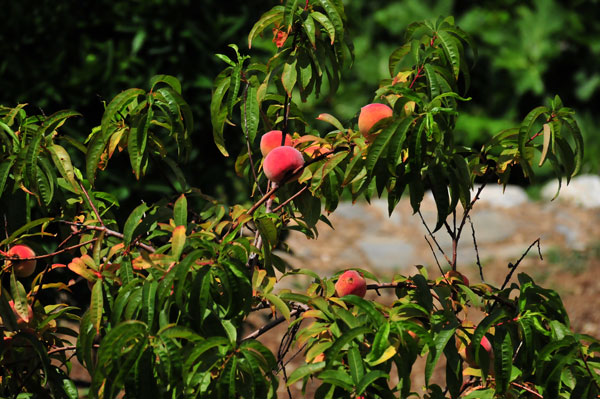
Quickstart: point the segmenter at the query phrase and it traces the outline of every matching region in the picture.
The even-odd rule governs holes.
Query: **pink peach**
[[[360,297],[364,297],[366,293],[366,283],[364,279],[361,274],[354,270],[348,270],[341,275],[335,285],[336,292],[339,298],[348,295],[356,295]]]
[[[31,276],[35,270],[36,266],[36,260],[29,260],[25,261],[14,261],[13,267],[15,271],[16,276],[23,278]],[[29,247],[25,245],[15,245],[8,250],[7,255],[10,257],[27,258],[31,258],[36,256],[35,252]],[[8,265],[13,264],[13,261],[8,261]]]
[[[358,127],[360,132],[367,140],[371,141],[374,139],[374,135],[370,134],[371,128],[378,122],[393,115],[393,110],[388,106],[384,104],[378,103],[373,103],[362,107],[359,115],[358,122]]]
[[[265,156],[273,149],[281,146],[282,138],[282,131],[278,130],[273,130],[264,134],[261,138],[260,147],[262,155]],[[292,146],[292,140],[290,135],[286,134],[284,146]]]
[[[304,164],[304,159],[301,153],[295,148],[288,146],[281,146],[272,149],[265,158],[263,162],[263,167],[266,177],[270,180],[276,183],[281,183],[288,175],[290,173],[300,167]]]

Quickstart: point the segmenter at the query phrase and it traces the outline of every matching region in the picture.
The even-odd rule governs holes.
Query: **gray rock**
[[[526,193],[520,186],[507,185],[505,189],[500,185],[488,184],[481,192],[479,203],[498,208],[510,208],[519,206],[529,201]],[[473,199],[480,186],[475,186],[471,196]]]
[[[397,238],[384,236],[366,236],[363,240],[359,241],[358,246],[365,255],[374,270],[393,269],[399,271],[409,269],[415,261],[414,247],[410,244],[402,241]]]
[[[573,204],[588,209],[596,208],[600,207],[600,176],[594,175],[581,175],[572,179],[568,186],[564,180],[559,195],[556,200]],[[550,200],[555,196],[558,186],[558,182],[554,180],[544,186],[541,193],[544,200]]]
[[[478,244],[488,244],[500,242],[507,239],[517,231],[518,223],[511,218],[507,218],[505,214],[499,211],[487,210],[481,210],[477,212],[473,212],[471,216],[473,223]],[[471,227],[466,223],[463,232],[463,236],[466,234],[471,235]]]

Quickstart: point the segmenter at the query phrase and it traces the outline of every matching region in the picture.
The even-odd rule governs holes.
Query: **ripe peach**
[[[468,343],[470,344],[465,347],[463,347],[459,352],[465,360],[469,366],[474,367],[480,367],[475,361],[475,351],[472,343]],[[493,355],[492,346],[489,340],[486,336],[483,336],[480,344],[483,349],[487,352],[489,358],[490,364],[490,371],[492,371],[493,365]],[[480,349],[480,359],[482,354]]]
[[[262,155],[265,156],[273,149],[277,147],[281,146],[282,136],[282,131],[278,130],[273,130],[264,134],[261,138],[260,147]],[[286,133],[285,142],[284,146],[292,146],[292,140],[290,135]]]
[[[364,297],[366,293],[366,284],[365,280],[361,274],[354,270],[348,270],[341,275],[335,285],[336,292],[339,298],[341,297],[352,294],[360,297]]]
[[[17,323],[18,325],[22,325],[26,324],[31,320],[33,319],[33,311],[31,306],[29,304],[27,307],[28,311],[27,312],[27,319],[22,318],[17,312],[14,306],[14,302],[13,300],[9,300],[9,305],[13,311],[16,317]]]
[[[272,148],[263,161],[263,167],[266,177],[270,180],[276,183],[281,183],[287,175],[304,164],[304,159],[301,153],[295,148],[288,146]],[[295,176],[296,179],[299,176]]]
[[[25,261],[20,261],[22,262],[15,261],[13,267],[15,271],[16,276],[23,278],[31,276],[35,270],[36,266],[36,260],[29,260]],[[7,254],[9,257],[28,258],[35,257],[36,255],[34,251],[29,247],[25,245],[15,245],[8,250]],[[7,265],[11,265],[13,263],[12,261],[8,261]]]
[[[378,103],[371,103],[361,108],[358,120],[358,127],[360,132],[367,140],[371,141],[374,139],[374,135],[370,134],[369,133],[372,127],[378,122],[383,119],[391,117],[393,113],[392,109],[388,106],[384,104]]]

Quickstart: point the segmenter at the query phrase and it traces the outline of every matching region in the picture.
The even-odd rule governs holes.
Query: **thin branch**
[[[95,215],[98,221],[101,225],[104,228],[104,224],[99,214],[88,193],[82,183],[78,183],[81,188],[85,196]]]
[[[106,235],[116,237],[121,239],[125,238],[123,234],[116,231],[110,229],[104,226],[100,226],[88,225],[76,222],[64,221],[60,221],[60,222],[90,230],[100,231],[104,231]],[[134,241],[133,244],[151,253],[155,253],[155,249],[150,245],[138,241]]]
[[[476,262],[478,266],[482,282],[485,282],[481,263],[476,238],[474,226],[474,225],[469,214],[468,218],[471,228],[474,247],[476,254]]]
[[[438,249],[444,256],[449,265],[452,266],[452,263],[443,250],[439,244],[437,240],[427,225],[422,214],[420,210],[416,213],[418,213],[421,219],[422,223],[425,227],[429,235],[433,241],[436,245]],[[441,266],[440,269],[441,271]]]
[[[268,331],[272,329],[283,322],[287,319],[282,316],[273,320],[267,324],[256,330],[248,335],[241,340],[244,341],[256,338]],[[309,306],[302,304],[297,304],[297,308],[290,312],[290,318],[298,316],[304,312],[309,310]]]
[[[521,262],[525,257],[533,246],[537,244],[538,248],[538,253],[542,261],[543,259],[541,252],[540,243],[540,238],[537,238],[527,249],[518,260],[515,264],[509,263],[509,268],[511,269],[506,278],[500,289],[501,290],[503,290],[506,286],[510,280],[515,271]]]
[[[518,388],[523,389],[528,392],[539,398],[543,399],[543,396],[536,391],[526,386],[513,381],[510,384]]]
[[[441,275],[444,275],[443,269],[442,268],[435,253],[435,251],[433,247],[427,237],[428,236],[424,236],[425,239],[429,246],[434,257],[436,263],[440,271]]]
[[[273,211],[275,213],[277,212],[296,198],[308,189],[308,185],[304,185],[298,192],[293,195],[288,199],[281,204],[276,207]]]

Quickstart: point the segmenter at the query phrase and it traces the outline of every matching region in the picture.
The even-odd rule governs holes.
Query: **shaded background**
[[[182,81],[184,97],[194,110],[195,126],[192,137],[194,145],[189,164],[183,166],[191,185],[227,202],[247,200],[248,186],[234,175],[233,162],[241,147],[241,129],[226,126],[225,137],[233,155],[228,159],[221,156],[213,142],[209,113],[212,79],[226,66],[213,55],[217,53],[233,54],[226,44],[235,43],[247,54],[247,35],[255,21],[278,1],[155,0],[82,2],[78,0],[50,1],[28,0],[3,4],[3,25],[0,29],[0,104],[11,106],[27,101],[29,114],[42,113],[48,114],[71,107],[85,116],[67,124],[70,133],[85,139],[93,126],[99,125],[105,102],[123,90],[132,87],[148,88],[149,78],[156,74],[172,74]],[[459,26],[471,34],[478,45],[479,53],[469,93],[473,100],[463,106],[457,129],[466,144],[476,146],[501,129],[515,125],[534,107],[545,103],[547,98],[559,94],[566,105],[576,109],[586,143],[585,161],[582,173],[600,173],[600,141],[598,133],[600,89],[600,9],[598,1],[573,1],[568,9],[555,0],[521,1],[504,0],[494,1],[354,0],[345,2],[349,29],[355,45],[356,60],[352,70],[346,71],[341,89],[335,97],[312,98],[302,106],[308,116],[330,112],[345,122],[352,121],[362,105],[371,101],[379,79],[388,77],[387,62],[389,54],[402,44],[403,31],[410,22],[450,15],[455,16]],[[121,155],[100,175],[99,188],[116,194],[125,212],[142,198],[149,200],[171,193],[161,174],[154,170],[141,182],[119,171],[130,169],[127,156]],[[275,48],[267,31],[265,37],[254,46],[250,55],[268,57]],[[552,177],[549,169],[540,174],[541,182]],[[82,157],[69,147],[72,158]],[[515,173],[514,183],[523,183]]]

